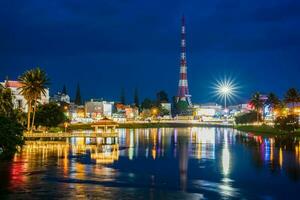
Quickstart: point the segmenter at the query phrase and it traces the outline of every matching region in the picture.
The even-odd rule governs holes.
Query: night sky
[[[281,96],[290,87],[300,87],[300,0],[191,0],[187,1],[169,0],[153,0],[149,1],[135,0],[91,0],[87,1],[77,0],[53,0],[49,1],[37,0],[0,0],[0,73],[2,81],[7,76],[11,79],[16,79],[24,70],[39,66],[47,72],[51,80],[50,90],[52,94],[62,89],[64,83],[73,100],[77,83],[79,82],[84,99],[95,98],[103,98],[109,100],[119,100],[121,88],[125,88],[127,101],[132,101],[134,88],[138,87],[140,98],[149,97],[153,98],[158,90],[166,90],[170,96],[176,95],[179,75],[180,53],[180,26],[182,13],[186,16],[187,32],[187,56],[189,87],[193,103],[215,101],[211,87],[217,79],[226,76],[232,76],[241,87],[239,95],[235,102],[241,102],[247,99],[253,92],[258,91],[265,93],[272,91]]]

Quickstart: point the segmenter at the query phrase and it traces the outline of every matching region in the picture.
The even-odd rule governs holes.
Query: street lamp
[[[214,86],[215,93],[218,98],[222,100],[224,100],[224,109],[226,112],[227,108],[227,105],[228,101],[235,97],[236,97],[237,90],[238,88],[237,86],[232,79],[228,78],[225,77],[225,78],[221,80],[217,80],[217,82]]]
[[[218,93],[219,91],[220,95],[222,95],[224,99],[224,105],[225,111],[227,107],[226,106],[228,96],[232,94],[232,87],[229,85],[221,85],[221,88],[220,86]]]

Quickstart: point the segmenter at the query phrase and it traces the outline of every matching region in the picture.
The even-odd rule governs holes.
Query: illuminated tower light
[[[183,15],[182,19],[181,32],[181,52],[180,71],[180,77],[179,81],[178,86],[177,102],[181,100],[181,101],[185,101],[190,105],[192,105],[191,100],[191,96],[189,93],[187,75],[186,56],[186,48],[185,30],[186,32],[185,23],[185,19]]]

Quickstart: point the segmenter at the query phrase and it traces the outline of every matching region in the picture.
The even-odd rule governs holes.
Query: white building
[[[111,117],[112,115],[113,110],[114,102],[102,101],[104,100],[91,99],[91,100],[85,103],[85,109],[86,117],[95,118],[107,117]]]
[[[237,105],[228,106],[229,113],[233,115],[235,115],[235,114],[243,112],[244,114],[244,112],[248,112],[253,109],[251,107],[249,104],[239,104]]]
[[[68,94],[60,93],[62,92],[57,92],[57,93],[52,96],[54,97],[51,97],[51,101],[56,102],[64,102],[70,104],[70,96]]]
[[[14,81],[8,80],[4,82],[1,82],[0,84],[7,88],[11,89],[13,100],[13,104],[15,109],[20,109],[25,112],[29,111],[28,110],[27,100],[25,99],[23,95],[20,94],[20,87],[23,85],[18,81]],[[41,98],[39,101],[39,103],[44,104],[49,103],[49,90],[47,87],[46,92],[46,94],[41,94]]]
[[[162,108],[168,111],[169,112],[168,116],[171,116],[171,103],[161,103],[161,108]]]
[[[208,103],[206,104],[195,105],[194,107],[195,111],[195,115],[198,116],[207,116],[211,117],[215,116],[218,112],[221,112],[222,108],[222,106],[218,104],[212,103]]]

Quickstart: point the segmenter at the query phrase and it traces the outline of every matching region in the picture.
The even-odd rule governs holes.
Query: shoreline
[[[288,135],[296,137],[299,137],[300,135],[300,131],[299,129],[292,133],[290,133],[286,131],[282,131],[275,128],[271,126],[265,125],[235,125],[233,128],[237,130],[245,132],[250,133],[257,135],[266,136],[284,136]]]
[[[257,135],[272,136],[276,136],[291,135],[295,136],[300,137],[300,129],[299,129],[293,133],[289,133],[285,131],[281,131],[270,126],[266,125],[236,125],[230,124],[216,123],[212,123],[190,122],[127,122],[125,123],[118,123],[118,128],[140,129],[143,128],[177,128],[200,127],[207,127],[228,128],[232,128],[236,130],[254,134]],[[71,124],[68,128],[68,130],[92,130],[92,128],[90,123],[88,124]]]
[[[225,127],[232,128],[234,127],[233,124],[212,123],[205,123],[185,122],[128,122],[126,123],[118,123],[118,128],[129,128],[133,129],[144,128],[160,128],[165,127],[176,128],[195,127]],[[71,124],[68,128],[70,130],[74,130],[83,129],[90,130],[94,128],[91,128],[91,124]]]
[[[119,123],[119,128],[134,128],[132,129],[141,128],[160,128],[164,127],[175,128],[196,127],[224,127],[233,128],[233,125],[231,124],[217,124],[199,123],[191,123],[185,122],[181,123],[171,122],[148,122],[144,123]]]

